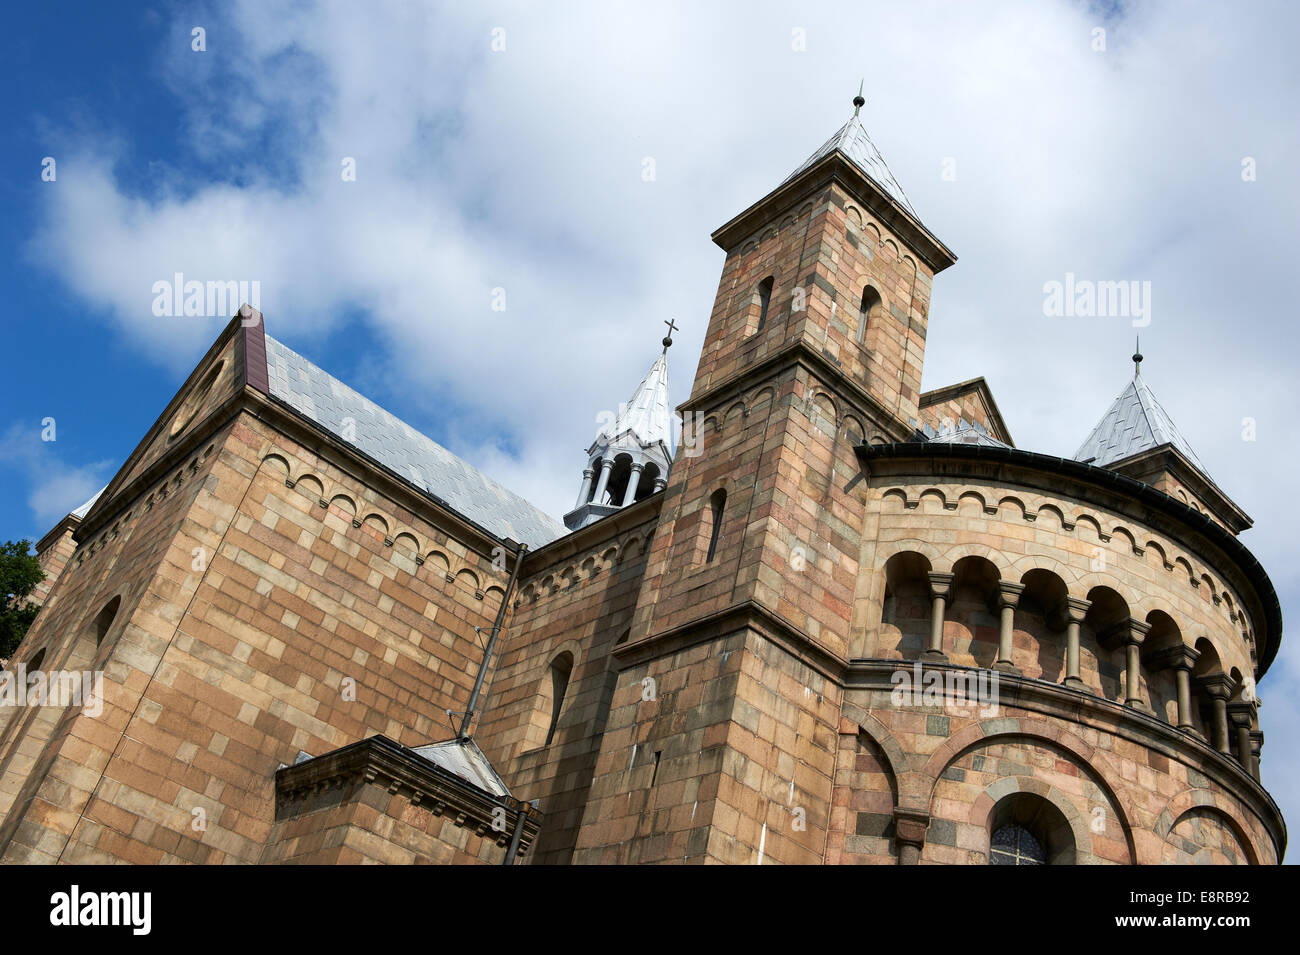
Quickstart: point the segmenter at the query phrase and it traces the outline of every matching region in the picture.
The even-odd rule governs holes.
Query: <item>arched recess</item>
[[[921,554],[910,550],[893,554],[886,563],[884,574],[885,581],[880,623],[876,635],[876,645],[869,655],[876,658],[897,659],[918,659],[928,644],[932,604],[931,587],[928,575],[931,569],[930,559]]]
[[[982,825],[990,840],[986,852],[989,864],[1035,864],[1058,865],[1090,864],[1094,859],[1089,848],[1090,836],[1087,824],[1070,800],[1044,782],[1030,777],[1004,777],[988,787],[976,804],[977,811],[984,808],[983,799],[994,803],[987,808]],[[1023,837],[1034,847],[1027,853]]]
[[[1176,670],[1165,663],[1175,651],[1184,644],[1180,628],[1170,615],[1161,610],[1153,610],[1147,616],[1146,621],[1151,627],[1141,646],[1141,656],[1148,697],[1153,713],[1173,727],[1178,724]]]
[[[1080,628],[1080,675],[1084,683],[1097,690],[1109,701],[1123,702],[1125,697],[1124,672],[1126,663],[1125,638],[1130,618],[1129,603],[1117,592],[1108,586],[1098,585],[1089,590],[1086,598],[1091,603]]]
[[[1260,857],[1250,833],[1237,817],[1233,805],[1224,797],[1206,788],[1193,788],[1184,790],[1170,799],[1157,818],[1155,830],[1164,845],[1161,862],[1180,862],[1178,858],[1170,858],[1167,849],[1172,849],[1174,853],[1181,851],[1193,857],[1197,854],[1172,841],[1177,837],[1178,824],[1196,809],[1212,813],[1219,818],[1235,838],[1250,865],[1260,865]],[[1196,861],[1192,859],[1181,861]]]
[[[1059,683],[1065,678],[1066,618],[1067,584],[1055,571],[1041,568],[1027,570],[1019,579],[1024,589],[1020,594],[1014,614],[1014,632],[1012,662],[1021,669],[1023,675]]]
[[[1216,746],[1214,727],[1214,699],[1206,689],[1205,682],[1219,682],[1227,678],[1216,647],[1208,638],[1202,637],[1196,640],[1194,648],[1199,654],[1192,668],[1191,681],[1192,708],[1194,727],[1212,746]]]
[[[997,607],[1001,574],[999,569],[988,557],[971,554],[957,560],[952,569],[953,578],[945,609],[944,644],[950,663],[967,666],[991,667],[997,658],[999,621]]]
[[[970,750],[1001,740],[1030,740],[1063,750],[1093,773],[1095,783],[1109,802],[1116,816],[1114,823],[1127,849],[1128,861],[1140,863],[1160,861],[1139,858],[1132,832],[1132,820],[1137,817],[1121,783],[1121,777],[1111,764],[1106,753],[1089,745],[1062,725],[1035,718],[1019,717],[987,720],[969,725],[951,736],[932,753],[923,767],[904,777],[899,804],[931,812],[938,783],[946,769]]]

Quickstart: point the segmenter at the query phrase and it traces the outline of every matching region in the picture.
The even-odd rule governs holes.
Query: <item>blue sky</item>
[[[688,392],[723,258],[707,235],[777,184],[848,117],[860,77],[867,77],[864,121],[924,222],[960,256],[934,283],[924,388],[986,375],[1019,447],[1070,456],[1128,380],[1134,332],[1143,334],[1144,374],[1217,483],[1257,521],[1243,539],[1270,571],[1289,618],[1300,591],[1290,543],[1297,538],[1293,300],[1300,78],[1292,48],[1300,11],[1283,3],[1236,6],[1154,0],[1143,4],[748,3],[743,18],[721,4],[276,4],[27,4],[9,10],[1,39],[5,143],[0,160],[5,395],[0,417],[0,538],[37,537],[113,475],[226,320],[153,316],[152,283],[180,271],[195,279],[259,281],[267,331],[557,516],[570,506],[598,416],[626,398],[655,356],[667,317],[681,325],[669,362],[674,396]],[[1266,782],[1291,816],[1300,804],[1300,651],[1286,647],[1262,685]],[[1065,277],[1152,282],[1152,322],[1044,316],[1043,284]],[[56,159],[56,181],[41,181],[43,158]],[[1256,421],[1257,440],[1242,441],[1242,419]],[[54,418],[57,441],[40,440],[45,418]],[[504,313],[490,307],[496,288],[508,296]]]

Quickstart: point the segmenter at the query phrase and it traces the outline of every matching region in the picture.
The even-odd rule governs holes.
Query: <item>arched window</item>
[[[761,331],[764,327],[769,308],[772,293],[774,285],[774,276],[768,276],[759,284],[757,292],[760,308],[760,312],[756,331]]]
[[[565,651],[557,656],[552,662],[550,669],[552,708],[550,723],[547,734],[545,745],[550,746],[556,731],[573,665],[573,658],[571,653]]]
[[[867,329],[870,323],[878,317],[882,302],[881,295],[870,285],[866,285],[863,290],[860,306],[857,336],[858,342],[864,342]]]
[[[709,530],[709,539],[705,562],[711,562],[716,554],[726,497],[726,490],[718,489],[710,498],[710,505],[709,510],[711,518],[711,526]]]
[[[1076,860],[1076,848],[1073,832],[1061,810],[1038,794],[1021,791],[1004,796],[994,807],[989,816],[989,865],[1073,865]]]
[[[101,645],[116,616],[122,599],[118,596],[108,602],[95,618],[92,629],[97,647]]]
[[[991,835],[989,863],[993,865],[1046,865],[1046,854],[1039,842],[1030,831],[1016,824],[1002,826]]]

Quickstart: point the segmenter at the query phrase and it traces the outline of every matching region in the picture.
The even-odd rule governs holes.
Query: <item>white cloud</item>
[[[209,53],[188,52],[189,15],[179,19],[159,72],[176,93],[195,161],[227,178],[219,185],[164,168],[157,186],[115,177],[116,140],[81,140],[60,169],[31,252],[174,374],[189,368],[221,325],[151,316],[151,283],[172,276],[260,280],[269,331],[312,358],[312,340],[357,309],[370,325],[358,347],[382,349],[366,363],[407,405],[391,409],[418,424],[454,401],[456,420],[440,420],[450,446],[557,515],[571,506],[597,413],[622,401],[653,358],[665,317],[683,326],[670,357],[674,396],[688,393],[723,258],[707,234],[773,187],[846,119],[859,77],[866,74],[866,123],[924,221],[962,257],[934,286],[924,386],[986,375],[1020,447],[1070,455],[1127,380],[1134,328],[1123,319],[1045,319],[1042,284],[1064,276],[1151,281],[1154,319],[1142,330],[1145,374],[1218,483],[1259,522],[1248,538],[1288,599],[1300,593],[1289,545],[1300,524],[1278,477],[1296,471],[1288,418],[1297,405],[1289,288],[1300,188],[1291,174],[1298,143],[1293,43],[1300,9],[1264,3],[1232,11],[1207,3],[1147,3],[1109,19],[1077,3],[747,5],[743,17],[730,5],[375,5],[245,4],[207,17]],[[1300,741],[1270,734],[1270,756],[1295,763]],[[1263,685],[1294,686],[1296,652],[1287,649],[1288,675]],[[1241,418],[1257,418],[1259,441],[1241,441]],[[508,311],[490,311],[491,289],[507,289]],[[342,158],[356,158],[357,182],[340,181]],[[1245,156],[1258,161],[1258,181],[1240,179]],[[806,30],[807,53],[792,51],[792,28]],[[506,51],[491,52],[492,28],[505,28]],[[640,180],[645,156],[655,158],[657,181]],[[1093,52],[1094,28],[1106,29],[1107,52]],[[956,160],[956,182],[939,177],[946,157]]]
[[[88,501],[106,482],[111,473],[109,461],[100,461],[82,465],[71,465],[60,459],[56,451],[57,441],[42,440],[42,427],[13,423],[0,438],[0,468],[20,470],[31,489],[27,501],[37,527],[49,528],[73,510]]]

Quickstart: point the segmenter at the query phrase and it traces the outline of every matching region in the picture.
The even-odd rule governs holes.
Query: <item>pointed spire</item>
[[[666,353],[672,342],[671,335],[678,327],[673,320],[668,320],[669,332],[663,339],[663,352],[658,356],[627,402],[620,405],[612,420],[598,429],[595,439],[587,451],[587,462],[575,507],[563,518],[567,527],[576,530],[665,488],[672,460],[670,447],[673,419],[668,393]]]
[[[1143,359],[1140,349],[1140,336],[1137,336],[1137,342],[1134,355],[1132,357],[1134,364],[1134,373],[1135,379],[1140,373],[1140,364]]]
[[[1106,412],[1076,453],[1074,459],[1104,468],[1143,452],[1168,444],[1176,448],[1208,479],[1208,474],[1188,442],[1159,403],[1147,382],[1140,376],[1140,342],[1134,356],[1134,377]]]
[[[858,95],[853,98],[854,113],[844,125],[785,180],[783,186],[837,150],[864,175],[907,213],[919,221],[919,217],[860,120],[860,109],[866,102],[861,91],[866,84],[862,81]]]

